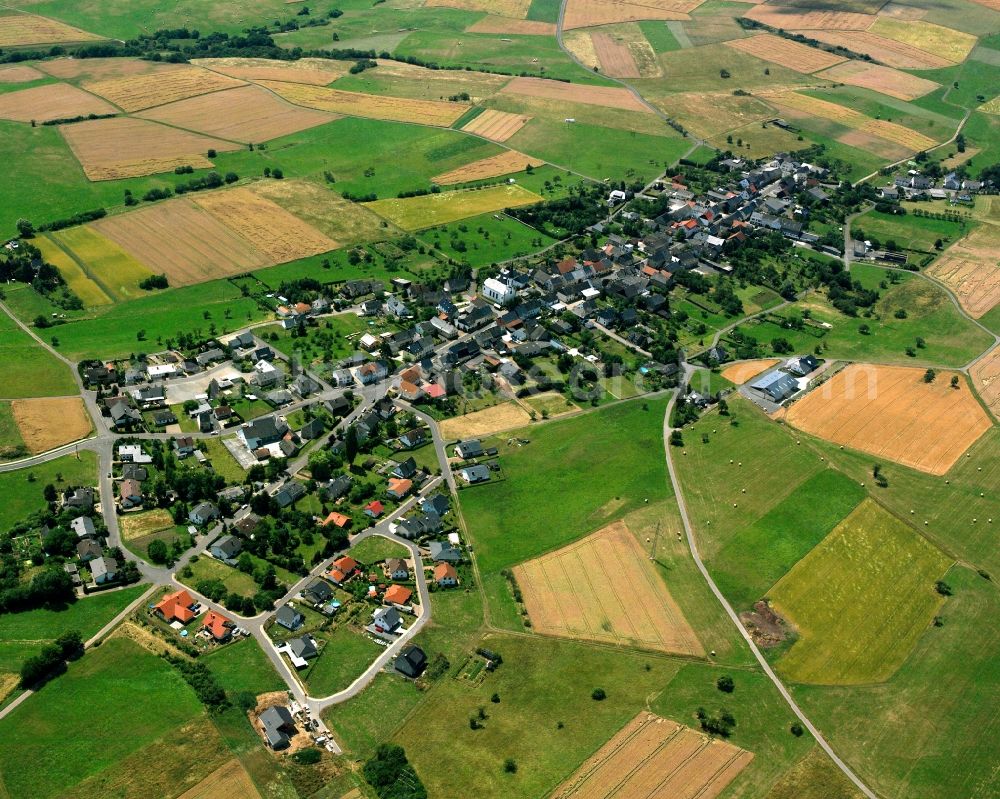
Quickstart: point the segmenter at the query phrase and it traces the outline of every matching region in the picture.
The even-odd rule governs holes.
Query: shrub
[[[503,771],[506,773],[512,774],[517,772],[517,765],[516,761],[512,758],[507,758],[504,762],[503,767]]]
[[[591,696],[593,700],[597,701],[601,701],[605,700],[607,696],[606,691],[602,688],[595,688],[592,692]]]
[[[790,726],[790,733],[796,737],[801,737],[804,733],[804,728],[797,721]]]
[[[322,757],[320,750],[312,747],[296,751],[292,756],[292,760],[297,763],[303,765],[310,765],[319,763]]]
[[[734,690],[734,681],[729,675],[724,675],[719,677],[716,683],[718,690],[727,693],[732,693]]]

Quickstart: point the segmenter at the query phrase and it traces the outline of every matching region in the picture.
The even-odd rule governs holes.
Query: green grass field
[[[146,296],[147,292],[139,288],[139,282],[151,276],[151,272],[114,243],[101,236],[89,226],[84,225],[60,231],[52,235],[52,240],[80,265],[87,276],[114,300],[121,301]]]
[[[368,565],[394,557],[401,558],[409,557],[409,549],[395,542],[380,536],[371,536],[353,545],[350,550],[350,555],[361,563]]]
[[[9,402],[0,402],[0,460],[18,456],[23,451],[24,443]]]
[[[257,695],[268,692],[284,690],[286,686],[256,641],[251,639],[244,640],[222,647],[202,657],[200,661],[208,667],[228,692],[237,692],[246,691]]]
[[[206,556],[202,556],[190,564],[192,576],[181,578],[194,589],[200,581],[218,579],[224,583],[228,591],[235,592],[244,596],[253,596],[259,589],[252,576],[212,558]]]
[[[507,208],[534,204],[543,200],[540,196],[518,185],[507,184],[479,189],[445,192],[412,198],[379,200],[365,205],[376,213],[405,230],[416,230],[449,223],[486,213],[492,213]]]
[[[883,245],[888,241],[895,241],[898,246],[904,249],[930,253],[936,253],[934,242],[939,239],[945,244],[955,241],[970,231],[971,227],[968,223],[919,217],[909,214],[901,216],[880,213],[873,210],[855,220],[852,224],[852,233],[856,228],[862,230],[866,237],[876,236]]]
[[[905,524],[871,501],[862,504],[768,592],[774,607],[796,627],[800,636],[778,663],[779,670],[792,681],[822,684],[851,684],[883,682],[897,670],[927,628],[942,599],[934,590],[934,581],[941,578],[952,561]]]
[[[505,215],[488,213],[423,232],[421,238],[451,258],[478,267],[527,255],[553,243],[553,238],[521,222]]]
[[[638,400],[560,421],[554,421],[515,432],[511,435],[531,440],[523,447],[508,447],[506,434],[499,446],[506,480],[461,491],[460,497],[463,511],[476,547],[478,564],[486,575],[565,544],[599,528],[642,505],[647,497],[662,498],[667,492],[662,445],[662,423],[665,400],[661,398],[644,403]],[[495,512],[498,506],[506,509],[502,515]]]
[[[730,601],[739,609],[747,608],[767,593],[767,589],[776,582],[831,531],[865,496],[865,490],[855,481],[834,469],[824,469],[797,486],[792,492],[763,516],[737,533],[708,563],[716,582]]]
[[[6,529],[32,512],[44,509],[47,504],[42,493],[46,484],[53,483],[60,492],[68,487],[95,485],[97,477],[97,457],[89,451],[81,451],[78,458],[73,455],[64,456],[27,469],[0,473],[0,495],[5,499],[0,505],[0,529]]]
[[[798,686],[795,695],[814,722],[824,731],[834,749],[857,769],[859,774],[878,794],[895,799],[918,796],[928,799],[952,799],[959,796],[986,799],[1000,791],[1000,776],[996,769],[996,741],[1000,731],[995,699],[1000,686],[1000,631],[994,622],[1000,609],[996,587],[968,569],[955,566],[945,578],[956,591],[939,612],[944,626],[927,630],[908,659],[887,684],[841,687]]]
[[[767,793],[765,799],[863,799],[863,795],[836,766],[820,748],[816,747],[775,783]]]
[[[0,734],[6,742],[0,753],[0,773],[6,793],[12,799],[47,799],[62,796],[83,780],[115,765],[118,761],[205,712],[193,692],[170,665],[127,640],[114,639],[87,653],[81,661],[70,665],[68,673],[55,680],[8,717],[0,720]],[[114,712],[94,713],[96,707],[111,707]],[[26,764],[46,762],[46,768],[29,768]],[[57,750],[59,757],[50,757]]]
[[[343,625],[337,625],[331,634],[317,634],[317,637],[326,638],[326,642],[319,655],[302,674],[311,696],[326,696],[347,688],[375,659],[383,648],[366,635],[355,631]]]
[[[17,326],[7,314],[0,312],[0,364],[4,377],[0,391],[3,399],[34,397],[69,395],[78,391],[69,368],[58,360]],[[26,287],[20,291],[32,291]]]
[[[34,243],[38,247],[47,263],[56,266],[69,287],[81,300],[86,307],[108,304],[112,301],[111,297],[86,273],[80,263],[75,260],[66,251],[62,249],[50,235],[46,234],[37,238]]]
[[[242,483],[246,478],[246,470],[243,469],[225,446],[220,439],[214,438],[203,441],[207,446],[207,454],[213,469],[225,478],[227,482],[236,483]]]

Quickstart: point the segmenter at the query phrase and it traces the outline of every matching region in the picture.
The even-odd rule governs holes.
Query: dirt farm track
[[[936,475],[943,475],[975,441],[991,427],[991,421],[970,391],[969,386],[960,375],[957,389],[949,384],[953,373],[939,372],[931,384],[924,381],[924,369],[853,364],[791,406],[785,420],[794,427],[821,438]]]

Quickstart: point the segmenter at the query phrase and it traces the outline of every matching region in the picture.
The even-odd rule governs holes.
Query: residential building
[[[70,527],[80,539],[87,538],[92,538],[96,537],[96,532],[93,520],[89,517],[81,516],[74,519],[70,522]]]
[[[220,614],[210,610],[205,616],[203,620],[201,629],[205,631],[210,635],[212,639],[218,643],[222,643],[231,639],[233,630],[236,625],[230,620]]]
[[[385,592],[383,599],[384,603],[395,605],[407,605],[412,597],[412,590],[401,585],[393,584]]]
[[[484,451],[480,440],[476,439],[460,441],[455,447],[456,456],[466,460],[482,456]]]
[[[287,707],[281,706],[273,706],[265,710],[260,714],[259,719],[267,745],[276,751],[284,750],[289,746],[291,737],[296,732],[292,716]]]
[[[400,558],[390,558],[385,561],[384,572],[392,580],[408,580],[410,576],[409,570],[406,561]]]
[[[226,561],[234,560],[237,555],[242,551],[243,545],[241,539],[231,535],[225,535],[213,542],[209,549],[210,553],[215,557],[221,560]]]
[[[185,624],[189,622],[196,616],[191,608],[196,604],[188,592],[182,589],[166,596],[154,606],[153,611],[161,616],[168,622],[177,621]]]
[[[110,557],[105,556],[96,558],[90,561],[90,569],[95,584],[100,585],[112,582],[117,579],[119,566],[116,560]]]
[[[427,666],[427,657],[423,650],[417,646],[411,646],[404,649],[395,660],[394,668],[403,675],[412,679],[418,678]]]
[[[293,606],[286,604],[277,609],[275,616],[275,622],[285,628],[291,631],[295,631],[304,623],[305,619],[304,615],[296,610]]]
[[[371,626],[375,632],[387,635],[394,635],[402,631],[403,622],[401,617],[395,607],[386,607],[375,612]]]
[[[189,519],[191,523],[200,526],[208,523],[220,517],[220,512],[218,507],[212,502],[205,501],[198,504],[189,512]]]
[[[323,605],[333,598],[333,589],[327,582],[317,577],[303,589],[301,593],[303,599],[314,605]]]
[[[488,481],[490,478],[490,471],[488,467],[484,465],[477,465],[463,468],[459,472],[459,476],[467,483],[471,485]]]
[[[450,587],[458,584],[458,575],[454,566],[449,563],[441,563],[434,567],[433,578],[439,587]]]
[[[461,551],[445,541],[431,541],[428,545],[429,554],[432,560],[436,562],[457,562],[461,561],[463,557]]]

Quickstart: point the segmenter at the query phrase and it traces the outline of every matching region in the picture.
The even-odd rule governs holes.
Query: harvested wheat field
[[[817,74],[820,77],[873,90],[906,101],[913,100],[939,88],[940,84],[893,68],[851,60],[840,64]]]
[[[597,54],[591,32],[581,29],[566,31],[563,36],[563,45],[572,55],[575,59],[582,63],[585,68],[595,70],[600,69],[600,60]]]
[[[551,794],[549,799],[608,799],[612,796],[633,799],[715,799],[753,758],[753,754],[725,741],[711,738],[673,721],[642,711],[604,745]]]
[[[178,198],[99,220],[91,224],[98,232],[144,264],[154,273],[166,273],[171,286],[188,285],[272,265],[274,261],[189,198]]]
[[[274,263],[282,263],[333,250],[338,246],[336,242],[283,209],[277,204],[246,187],[205,193],[193,198],[194,203],[212,215],[228,228],[248,241]]]
[[[722,369],[721,374],[724,378],[737,385],[740,385],[747,382],[768,369],[780,363],[780,359],[759,359],[755,360],[749,360],[731,364]]]
[[[867,55],[888,66],[903,69],[932,69],[951,66],[952,62],[946,59],[895,40],[866,31],[810,30],[796,31],[824,43],[847,48],[855,52]]]
[[[394,121],[409,122],[448,127],[471,107],[467,103],[413,99],[346,91],[309,85],[269,81],[260,81],[260,85],[272,90],[292,103],[310,108],[355,116]]]
[[[495,177],[525,170],[529,166],[541,166],[545,161],[513,150],[509,150],[499,154],[473,162],[433,177],[431,182],[443,185],[447,185],[479,180]]]
[[[541,196],[519,185],[512,183],[479,188],[456,190],[408,198],[398,198],[372,201],[364,205],[386,220],[407,231],[418,230],[444,224],[484,213],[492,213],[503,209],[536,204],[543,201]]]
[[[210,168],[213,164],[206,156],[207,150],[228,151],[239,149],[239,145],[164,126],[151,121],[122,117],[117,117],[61,126],[60,131],[90,180],[97,181],[127,178],[173,171],[177,166],[188,165],[198,168]]]
[[[30,66],[24,65],[17,65],[0,68],[0,82],[5,83],[22,83],[34,81],[45,77],[45,74]]]
[[[251,779],[239,760],[234,758],[214,771],[195,786],[181,794],[177,799],[260,799],[260,795]]]
[[[513,35],[556,35],[556,24],[533,20],[509,18],[490,14],[467,28],[466,32],[475,33]]]
[[[512,80],[499,91],[503,94],[511,94],[585,104],[642,112],[651,113],[650,109],[637,99],[627,88],[587,86],[540,78],[523,78],[519,77]]]
[[[554,636],[596,641],[688,655],[705,655],[702,646],[648,556],[624,522],[617,522],[570,545],[517,566],[513,570],[535,632]]]
[[[231,77],[249,81],[270,80],[324,86],[348,73],[349,62],[333,61],[328,59],[306,58],[295,61],[282,61],[270,59],[259,59],[230,57],[219,58],[193,59],[191,63]]]
[[[604,74],[621,78],[639,78],[641,74],[637,63],[628,45],[604,32],[592,32],[591,37],[596,55]]]
[[[340,116],[294,105],[257,86],[248,85],[183,100],[143,112],[141,117],[231,140],[245,142],[263,142],[333,121]]]
[[[166,72],[84,82],[84,88],[109,100],[128,112],[133,112],[212,92],[244,85],[243,81],[196,67],[187,67]]]
[[[698,7],[705,0],[638,0],[631,2],[624,0],[567,0],[564,21],[564,29],[600,26],[607,24],[645,20],[690,20],[689,12]]]
[[[707,138],[726,133],[749,124],[773,118],[774,110],[760,99],[753,97],[734,96],[730,93],[714,93],[692,92],[691,93],[671,94],[658,103],[694,134]]]
[[[480,11],[511,18],[524,18],[527,14],[532,0],[425,0],[424,6],[428,8],[439,7],[450,8],[469,11]]]
[[[883,36],[949,60],[954,63],[959,63],[965,60],[978,41],[976,36],[928,22],[903,20],[879,17],[869,29],[870,33]]]
[[[978,319],[988,312],[1000,302],[1000,231],[991,225],[983,225],[952,244],[927,271],[950,288],[969,315]]]
[[[1000,348],[996,348],[970,369],[970,375],[979,394],[982,399],[990,409],[994,416],[1000,419]]]
[[[153,74],[186,69],[185,65],[126,58],[104,58],[82,59],[67,57],[37,63],[37,67],[48,74],[61,79],[102,80],[132,76]]]
[[[786,417],[788,423],[812,435],[939,476],[946,473],[957,460],[991,425],[991,421],[961,378],[957,389],[950,386],[951,372],[940,371],[932,383],[924,382],[925,370],[917,368],[852,364],[790,407]]]
[[[841,30],[867,30],[877,19],[876,15],[844,11],[818,10],[804,11],[792,6],[773,5],[769,3],[761,5],[756,5],[742,16],[775,28],[789,30],[793,29],[830,31]]]
[[[973,0],[971,1],[990,9],[997,11],[1000,11],[1000,0]]]
[[[383,220],[362,205],[345,200],[338,194],[319,184],[303,180],[274,180],[255,183],[252,187],[253,192],[272,201],[305,223],[341,245],[377,240],[393,234],[396,229],[383,227]]]
[[[837,136],[836,140],[844,144],[864,150],[891,161],[899,160],[912,153],[911,149],[859,130],[849,130]]]
[[[65,83],[54,83],[2,94],[0,94],[0,119],[4,119],[27,122],[34,120],[40,122],[63,118],[70,118],[92,114],[114,114],[118,110],[98,97]]]
[[[52,19],[25,13],[0,13],[0,48],[30,45],[74,43],[100,40],[104,38],[78,29]]]
[[[934,140],[920,133],[895,123],[875,119],[841,105],[794,92],[781,92],[766,96],[766,100],[778,106],[787,108],[841,124],[847,127],[862,131],[900,145],[914,151],[924,150],[937,144]]]
[[[445,420],[439,424],[442,436],[445,440],[460,440],[469,438],[487,436],[500,431],[523,427],[531,423],[530,415],[516,402],[510,401],[482,410]]]
[[[725,42],[727,46],[744,52],[761,59],[806,74],[825,69],[842,62],[847,59],[770,33],[765,33],[742,39],[738,39]]]
[[[43,452],[87,437],[92,430],[91,420],[81,399],[77,397],[16,400],[11,400],[11,411],[25,445],[32,454]]]
[[[463,126],[462,130],[484,137],[497,142],[503,142],[510,138],[522,128],[533,117],[491,109],[487,109]]]

